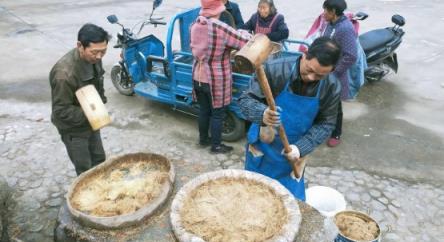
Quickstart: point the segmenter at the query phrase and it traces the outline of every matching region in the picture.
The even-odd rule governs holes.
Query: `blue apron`
[[[285,156],[281,154],[283,147],[281,140],[277,133],[271,144],[262,143],[259,138],[260,125],[253,123],[250,128],[247,135],[247,144],[245,168],[247,170],[256,172],[267,176],[277,180],[283,185],[299,200],[305,201],[305,190],[304,177],[302,176],[299,182],[290,176],[292,168]],[[294,144],[301,137],[311,128],[319,109],[319,92],[324,81],[322,80],[319,85],[316,96],[312,97],[300,96],[292,93],[288,90],[290,81],[288,80],[284,89],[275,100],[277,106],[282,107],[281,121],[285,128],[288,139],[290,144]],[[250,144],[255,149],[250,151]],[[292,72],[294,73],[295,65]]]

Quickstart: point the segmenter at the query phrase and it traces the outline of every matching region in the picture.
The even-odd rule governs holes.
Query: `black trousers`
[[[336,124],[335,128],[332,133],[331,137],[340,137],[342,134],[342,128],[343,116],[342,103],[340,100],[338,107],[338,112]]]
[[[221,144],[222,138],[222,127],[225,116],[226,111],[226,107],[218,108],[213,108],[212,103],[212,99],[209,84],[205,83],[201,83],[196,81],[193,81],[194,90],[196,95],[197,101],[200,107],[198,120],[199,132],[199,138],[201,142],[209,139],[208,133],[210,129],[211,135],[211,140],[212,146],[217,146]]]
[[[79,175],[84,172],[101,163],[106,159],[106,157],[101,140],[100,131],[95,131],[93,132],[88,132],[79,134],[75,133],[66,134],[62,134],[61,138],[65,145],[67,150],[68,155],[75,168],[77,175]]]

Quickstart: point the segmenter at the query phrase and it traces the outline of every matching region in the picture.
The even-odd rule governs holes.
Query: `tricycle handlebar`
[[[149,23],[155,25],[166,25],[166,22],[154,20],[149,20]]]

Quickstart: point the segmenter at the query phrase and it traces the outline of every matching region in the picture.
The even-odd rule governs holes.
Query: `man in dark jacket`
[[[281,111],[277,112],[270,110],[265,103],[265,99],[257,81],[253,80],[250,90],[242,94],[239,100],[240,108],[246,119],[252,122],[247,138],[248,143],[245,168],[248,170],[257,172],[278,180],[298,199],[305,200],[305,193],[303,176],[296,178],[289,163],[303,162],[299,157],[303,157],[328,138],[334,128],[340,100],[341,87],[337,80],[329,79],[328,75],[334,68],[340,56],[340,49],[336,42],[326,37],[322,37],[315,40],[306,53],[299,56],[283,58],[272,60],[265,64],[265,72],[277,104]],[[266,131],[266,126],[278,127],[281,123],[284,125],[291,149],[291,153],[285,153],[279,137],[266,140],[262,139],[262,132]]]
[[[51,120],[58,130],[65,145],[70,158],[75,167],[77,175],[104,161],[106,157],[102,144],[100,135],[100,131],[93,131],[76,97],[75,92],[80,88],[89,84],[93,84],[97,90],[103,102],[106,103],[107,100],[104,94],[103,81],[103,76],[104,72],[101,60],[106,53],[108,41],[110,37],[106,31],[100,27],[92,24],[86,24],[78,31],[78,36],[77,47],[73,49],[66,54],[55,64],[50,73],[49,79],[51,88],[52,100],[52,111]]]
[[[221,1],[225,4],[226,12],[232,15],[228,15],[222,14],[220,18],[221,21],[231,26],[231,22],[234,21],[234,27],[237,29],[241,28],[244,24],[244,23],[238,4],[234,2],[226,0]]]

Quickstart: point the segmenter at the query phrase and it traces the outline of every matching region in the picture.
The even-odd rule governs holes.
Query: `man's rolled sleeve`
[[[239,99],[238,100],[239,106],[243,114],[247,120],[253,122],[253,123],[262,124],[263,116],[263,114],[267,106],[260,101],[253,97],[254,94],[250,93],[243,93]]]
[[[324,122],[313,125],[311,129],[294,144],[299,148],[299,149],[301,157],[302,157],[312,152],[315,148],[326,140],[330,135],[334,128],[334,123]]]
[[[304,156],[312,152],[317,146],[326,141],[326,140],[331,134],[335,127],[338,113],[338,107],[340,100],[340,94],[341,90],[340,85],[336,80],[332,80],[326,79],[324,84],[322,93],[320,97],[320,108],[312,126],[305,135],[302,136],[295,144],[300,150],[301,156]]]

